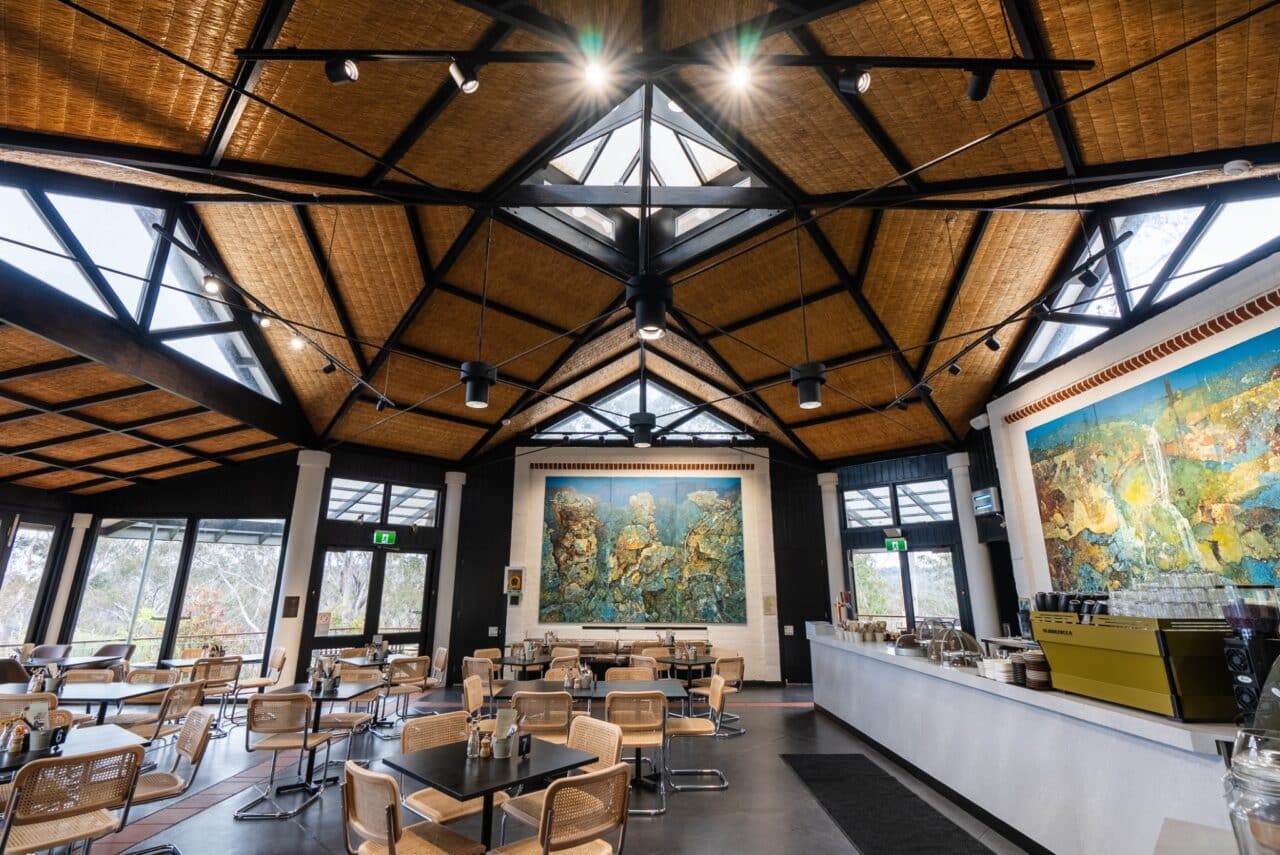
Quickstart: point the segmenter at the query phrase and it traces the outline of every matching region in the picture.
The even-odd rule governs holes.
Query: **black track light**
[[[796,387],[798,395],[798,404],[801,409],[816,409],[822,407],[822,387],[826,381],[826,367],[821,363],[810,362],[800,364],[790,369],[790,382]]]
[[[387,399],[383,397],[379,397],[375,405],[376,412],[383,412],[387,406]]]
[[[672,304],[673,294],[671,283],[667,278],[656,274],[639,273],[629,279],[626,288],[626,304],[634,312],[637,335],[643,340],[654,340],[662,337],[666,330],[666,314]]]
[[[953,376],[957,376],[962,373],[962,369],[958,362],[952,362],[948,367],[948,372]]]
[[[967,96],[970,101],[975,102],[983,101],[988,96],[995,73],[994,69],[971,70],[967,88]]]
[[[478,90],[479,85],[477,69],[474,64],[456,61],[450,62],[449,71],[450,75],[460,91],[465,94],[471,94]]]
[[[858,96],[865,94],[871,86],[871,73],[869,68],[861,66],[856,66],[849,69],[841,70],[837,83],[839,89],[843,94]]]
[[[1000,350],[1001,344],[994,334],[992,334],[985,339],[984,343],[988,349],[994,352]]]
[[[905,399],[901,399],[897,401],[896,406],[899,410],[904,411],[908,410],[908,403]]]
[[[489,404],[489,390],[497,382],[496,367],[481,361],[468,361],[461,365],[460,377],[465,386],[465,403],[468,407],[478,409],[487,408]]]
[[[1033,307],[1033,315],[1038,319],[1043,320],[1047,319],[1052,312],[1052,307],[1046,300],[1042,300]]]
[[[326,374],[331,374],[335,372],[337,368],[334,362],[330,360],[321,368],[322,372]]]
[[[349,83],[357,81],[359,76],[358,64],[353,60],[348,58],[335,58],[325,62],[325,74],[331,83],[337,85]]]
[[[1094,288],[1099,284],[1100,280],[1097,274],[1091,268],[1087,268],[1079,274],[1079,278],[1082,284],[1087,288]]]
[[[630,414],[629,422],[632,433],[632,446],[638,448],[650,448],[653,442],[653,433],[656,426],[656,419],[653,413],[641,411]]]
[[[922,381],[918,387],[919,391],[922,396],[932,396],[934,389],[929,383]]]
[[[257,313],[251,313],[251,319],[256,325],[262,329],[266,329],[271,326],[272,320],[269,316]]]

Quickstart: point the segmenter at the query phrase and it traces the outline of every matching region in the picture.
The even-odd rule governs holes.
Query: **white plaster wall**
[[[1028,430],[1110,396],[1177,369],[1280,326],[1280,311],[1268,312],[1178,352],[1011,424],[1004,423],[1005,415],[1148,348],[1269,291],[1280,283],[1280,254],[1276,254],[1206,290],[1128,332],[1081,355],[1056,370],[991,402],[988,406],[1015,579],[1020,597],[1050,588],[1048,561],[1039,517],[1026,434]]]
[[[634,629],[586,631],[576,624],[542,624],[537,621],[545,482],[546,476],[659,477],[675,476],[740,477],[742,482],[747,623],[742,625],[711,625],[706,634],[711,643],[736,649],[744,656],[747,680],[781,680],[777,615],[763,613],[766,597],[776,602],[776,587],[768,449],[652,449],[648,450],[560,448],[550,449],[520,448],[516,459],[510,565],[525,567],[525,593],[519,606],[507,608],[506,642],[540,637],[548,629],[563,638],[654,639],[655,633],[639,628]],[[753,470],[672,471],[648,470],[533,470],[533,463],[616,463],[645,462],[754,464]],[[681,632],[681,637],[701,635]]]

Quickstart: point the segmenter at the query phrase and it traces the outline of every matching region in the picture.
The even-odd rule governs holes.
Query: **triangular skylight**
[[[660,436],[674,442],[690,442],[695,439],[716,441],[749,440],[754,438],[718,416],[704,410],[698,411],[695,403],[649,378],[646,390],[646,409],[655,415]],[[628,438],[605,422],[626,426],[630,414],[640,410],[640,380],[636,380],[583,406],[592,412],[578,411],[534,435],[533,439],[554,440],[576,440],[623,439]]]
[[[643,97],[641,88],[565,147],[524,182],[530,186],[640,187]],[[693,121],[676,100],[654,87],[651,127],[652,187],[764,187],[763,182],[742,167],[706,130]],[[552,235],[559,226],[566,225],[615,251],[630,254],[634,249],[640,214],[638,206],[591,207],[586,204],[539,208],[516,208],[513,212]],[[652,210],[656,226],[652,231],[656,241],[655,255],[709,229],[724,226],[724,236],[717,235],[716,243],[729,241],[754,224],[749,217],[741,217],[745,210],[705,207],[672,209],[656,205]]]

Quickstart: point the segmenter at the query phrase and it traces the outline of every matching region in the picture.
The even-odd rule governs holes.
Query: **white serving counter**
[[[1041,692],[980,678],[974,669],[948,669],[919,658],[896,657],[885,645],[842,641],[828,635],[810,638],[816,704],[1042,846],[1061,855],[1073,853],[1152,853],[1166,818],[1229,829],[1221,782],[1226,768],[1217,753],[1217,739],[1231,739],[1236,729],[1229,725],[1188,724],[1055,691]]]

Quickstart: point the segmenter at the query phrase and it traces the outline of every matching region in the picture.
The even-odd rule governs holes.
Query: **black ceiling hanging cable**
[[[465,386],[465,403],[468,408],[481,409],[488,407],[490,389],[497,381],[496,367],[483,361],[484,324],[487,305],[487,294],[493,226],[493,218],[489,217],[483,264],[482,290],[478,334],[477,355],[475,360],[462,363],[460,370],[460,378]]]
[[[795,215],[797,226],[794,230],[795,257],[799,284],[799,306],[802,324],[803,352],[803,362],[789,369],[791,383],[796,387],[798,396],[798,406],[802,409],[816,409],[822,407],[822,387],[826,382],[826,368],[824,364],[811,361],[805,299],[800,230],[798,226],[800,213],[798,208]]]
[[[637,336],[645,340],[657,340],[666,333],[666,316],[673,299],[671,281],[666,277],[650,272],[651,252],[651,183],[653,174],[651,130],[654,86],[649,82],[645,85],[641,125],[641,147],[638,168],[640,172],[640,212],[638,236],[638,272],[628,280],[626,287],[626,304],[634,312]]]

